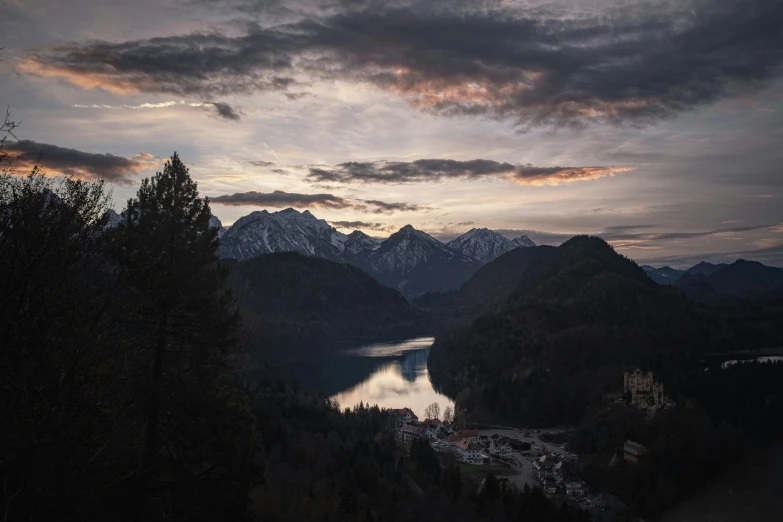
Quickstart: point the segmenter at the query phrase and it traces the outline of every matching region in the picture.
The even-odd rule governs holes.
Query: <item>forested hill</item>
[[[382,285],[363,271],[350,265],[292,253],[265,254],[243,262],[227,261],[232,270],[231,282],[253,346],[273,347],[283,345],[326,342],[330,340],[360,337],[394,337],[430,333],[428,316],[415,308],[397,291]]]
[[[478,417],[517,423],[578,423],[591,404],[598,405],[602,394],[620,388],[623,369],[639,366],[655,369],[668,380],[677,379],[682,363],[709,347],[718,349],[745,341],[762,342],[765,336],[773,337],[776,330],[748,333],[747,338],[734,337],[730,324],[722,324],[710,311],[691,302],[677,289],[656,284],[633,262],[616,253],[608,244],[599,238],[578,236],[555,248],[536,248],[507,254],[485,267],[454,296],[466,302],[472,295],[484,310],[481,314],[437,339],[430,354],[429,368],[436,379],[446,376],[451,385],[462,390],[457,402]]]

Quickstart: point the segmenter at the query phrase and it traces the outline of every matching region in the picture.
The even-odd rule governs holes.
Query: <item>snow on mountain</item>
[[[465,255],[483,263],[487,263],[508,252],[522,246],[517,243],[509,239],[494,231],[484,228],[479,229],[473,229],[468,232],[449,242],[447,246]]]
[[[337,261],[342,260],[342,253],[348,237],[331,227],[326,221],[317,219],[309,211],[299,212],[291,208],[277,212],[257,211],[241,218],[225,232],[222,238],[219,252],[221,257],[245,260],[264,254],[279,252],[293,252]]]
[[[220,257],[246,260],[264,254],[280,252],[292,252],[348,263],[365,270],[382,283],[396,289],[409,296],[435,291],[447,291],[458,287],[482,265],[519,246],[532,246],[532,242],[525,236],[513,241],[487,229],[472,230],[447,245],[427,234],[407,225],[383,241],[359,231],[346,235],[339,232],[323,220],[319,220],[308,211],[298,212],[292,208],[277,212],[257,211],[241,218],[226,231],[220,234]],[[220,227],[219,219],[213,217],[210,222],[213,226]]]
[[[222,236],[227,232],[227,228],[222,226],[222,222],[216,216],[212,215],[209,220],[209,226],[213,228],[218,228],[218,238],[222,238]]]
[[[515,242],[514,243],[520,247],[524,247],[524,248],[537,246],[527,235],[523,235],[511,241]]]
[[[481,263],[456,251],[425,233],[415,229],[410,225],[406,225],[380,244],[379,248],[369,254],[364,264],[359,266],[370,272],[381,282],[396,288],[408,295],[416,295],[427,292],[448,290],[457,287],[474,273]]]
[[[372,237],[360,231],[354,231],[348,235],[344,244],[343,257],[345,261],[354,265],[364,267],[367,259],[370,254],[379,248],[383,240]]]
[[[439,241],[425,233],[417,230],[410,225],[406,225],[383,242],[377,250],[370,255],[369,262],[374,272],[385,274],[405,274],[421,263],[426,261],[434,256],[453,257],[458,254]]]

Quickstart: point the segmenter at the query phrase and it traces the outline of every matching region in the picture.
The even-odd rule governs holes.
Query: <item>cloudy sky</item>
[[[0,0],[0,100],[23,123],[7,148],[20,172],[40,159],[50,173],[108,180],[119,210],[143,177],[148,176],[176,149],[225,225],[256,209],[304,208],[347,232],[355,228],[381,236],[409,223],[444,240],[474,227],[488,227],[513,237],[525,232],[538,242],[555,244],[576,233],[600,234],[626,255],[642,262],[683,266],[704,258],[721,261],[744,257],[783,267],[783,1],[774,0],[565,0],[559,3],[505,0],[9,0]]]

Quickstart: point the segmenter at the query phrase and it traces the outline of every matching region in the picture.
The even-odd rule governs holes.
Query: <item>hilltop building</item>
[[[638,369],[632,372],[624,372],[624,392],[630,395],[632,405],[644,409],[661,407],[665,404],[665,400],[663,386],[662,382],[655,382],[653,372],[643,372]]]

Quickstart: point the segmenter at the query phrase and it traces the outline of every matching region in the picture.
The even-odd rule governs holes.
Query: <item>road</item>
[[[485,435],[489,436],[497,434],[513,439],[531,443],[531,450],[529,455],[524,455],[519,452],[514,452],[510,455],[517,463],[516,469],[521,473],[514,476],[507,477],[511,483],[515,484],[519,489],[523,488],[526,482],[531,487],[539,485],[533,476],[532,462],[535,457],[542,453],[548,454],[553,453],[562,457],[569,457],[573,456],[561,447],[540,440],[539,435],[546,433],[558,433],[564,430],[554,429],[548,429],[540,430],[538,434],[532,430],[508,428],[494,428],[490,429],[482,429],[478,430],[480,435]],[[525,435],[529,433],[529,437]]]

